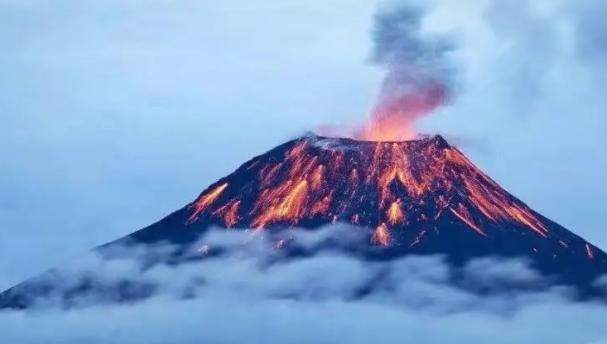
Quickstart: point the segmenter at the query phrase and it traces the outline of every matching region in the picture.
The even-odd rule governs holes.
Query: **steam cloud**
[[[63,292],[73,289],[84,277],[99,287],[118,285],[126,280],[156,287],[154,294],[144,301],[130,305],[112,306],[102,294],[82,295],[70,310],[61,309],[59,298],[51,298],[31,312],[0,312],[0,342],[37,344],[106,343],[125,344],[184,343],[331,343],[400,343],[410,338],[422,343],[491,343],[550,344],[586,343],[607,337],[604,321],[607,311],[603,305],[569,302],[567,291],[557,288],[539,292],[522,291],[484,298],[447,284],[449,267],[438,257],[412,257],[389,262],[367,262],[347,253],[346,246],[358,237],[342,237],[352,232],[350,227],[331,226],[316,232],[293,231],[293,242],[305,256],[288,260],[283,250],[271,249],[272,241],[260,236],[250,237],[247,233],[222,229],[211,231],[184,255],[207,255],[199,262],[177,265],[162,262],[176,248],[170,245],[151,247],[114,247],[101,253],[90,253],[43,278]],[[464,271],[466,278],[476,283],[532,282],[540,277],[519,262],[484,259],[470,263]],[[373,284],[364,298],[353,298],[355,294]],[[141,269],[141,262],[159,262],[151,268]],[[335,232],[340,233],[342,246],[335,245]],[[218,255],[208,254],[215,249],[224,253]]]

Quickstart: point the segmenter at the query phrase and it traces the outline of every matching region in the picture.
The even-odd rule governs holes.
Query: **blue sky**
[[[96,3],[71,0],[0,0],[0,162],[0,290],[99,244],[141,228],[187,203],[211,182],[234,169],[245,160],[322,123],[350,123],[363,120],[375,95],[382,73],[367,63],[370,45],[369,30],[376,2],[367,0],[326,2],[297,0],[281,3],[257,0],[238,3],[219,1],[110,0]],[[423,128],[459,136],[468,155],[507,189],[539,211],[602,247],[607,247],[607,233],[604,228],[607,158],[603,136],[607,129],[605,78],[607,26],[602,23],[607,7],[592,1],[461,1],[430,0],[426,27],[429,32],[447,32],[457,37],[460,87],[455,103],[421,124]]]

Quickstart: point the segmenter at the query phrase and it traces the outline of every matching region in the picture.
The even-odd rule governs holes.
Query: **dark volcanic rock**
[[[604,295],[593,284],[598,277],[607,272],[607,254],[570,231],[542,216],[503,189],[440,136],[405,142],[376,142],[329,138],[310,135],[286,143],[248,161],[234,172],[208,187],[195,201],[158,222],[103,247],[118,243],[128,245],[138,244],[151,245],[161,242],[169,242],[179,247],[188,247],[211,227],[254,229],[271,232],[281,247],[290,241],[288,228],[296,227],[301,230],[310,230],[333,223],[347,223],[359,228],[372,228],[365,240],[352,249],[352,253],[366,260],[390,260],[411,255],[444,255],[454,268],[460,267],[473,259],[485,257],[525,257],[536,270],[549,277],[552,284],[562,284],[574,287],[582,298]],[[35,299],[49,295],[51,286],[45,286],[35,278],[0,294],[0,307],[26,308]],[[151,294],[154,286],[124,287],[126,291],[117,300],[129,300]],[[85,283],[77,291],[95,289]]]

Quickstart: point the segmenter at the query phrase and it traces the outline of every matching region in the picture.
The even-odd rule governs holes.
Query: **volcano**
[[[102,247],[107,247],[117,243],[153,245],[162,242],[168,242],[184,247],[193,243],[210,228],[217,227],[234,230],[242,229],[255,233],[271,233],[276,240],[276,247],[288,249],[289,237],[293,230],[313,230],[330,224],[347,223],[354,230],[366,228],[368,234],[355,251],[364,260],[388,260],[411,255],[444,255],[453,266],[461,266],[472,259],[486,257],[523,257],[555,284],[573,286],[583,298],[603,296],[593,282],[607,271],[607,254],[577,235],[539,214],[510,194],[473,164],[460,150],[452,146],[440,135],[407,141],[364,141],[345,138],[332,138],[309,134],[283,144],[245,163],[232,173],[209,186],[194,201],[158,222]],[[0,307],[25,308],[36,297],[43,297],[45,288],[37,288],[35,278],[0,294]]]

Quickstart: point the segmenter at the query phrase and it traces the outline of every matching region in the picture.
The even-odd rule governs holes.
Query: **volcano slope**
[[[331,224],[346,223],[354,230],[367,228],[366,236],[358,245],[349,247],[350,253],[362,259],[372,261],[387,261],[414,255],[443,255],[454,269],[453,282],[457,284],[457,268],[476,258],[491,257],[525,258],[533,268],[548,278],[550,285],[566,285],[574,288],[581,299],[605,296],[594,282],[607,271],[607,254],[568,230],[539,214],[507,192],[468,160],[463,153],[439,136],[400,142],[375,142],[308,135],[285,143],[245,163],[234,172],[209,186],[196,200],[158,222],[98,249],[104,249],[114,245],[154,245],[166,241],[180,247],[188,247],[197,241],[209,228],[244,229],[253,233],[266,233],[276,241],[276,248],[286,250],[291,260],[303,253],[289,247],[291,229],[309,231]],[[0,308],[25,308],[52,292],[52,286],[38,278],[33,278],[0,294]],[[143,289],[121,284],[119,300],[137,299],[153,294],[153,285]],[[90,282],[84,281],[66,293],[66,297],[92,289]],[[204,247],[212,253],[214,247]]]

